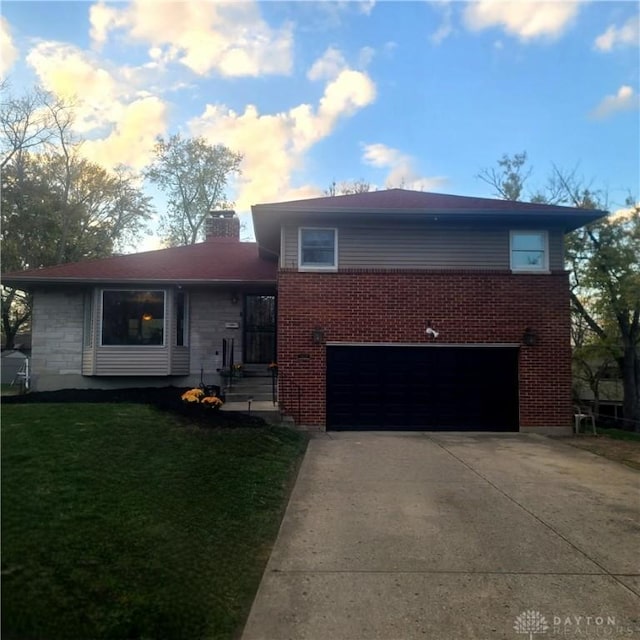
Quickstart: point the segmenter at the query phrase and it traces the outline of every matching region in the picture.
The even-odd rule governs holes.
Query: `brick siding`
[[[240,233],[240,222],[234,211],[213,211],[205,220],[205,234],[206,240],[230,239],[239,241]]]
[[[354,270],[320,274],[281,269],[278,282],[278,332],[279,394],[281,410],[300,425],[323,429],[325,425],[326,347],[312,343],[313,328],[323,328],[327,342],[392,343],[426,343],[431,340],[424,334],[428,319],[439,333],[438,344],[480,344],[521,343],[524,330],[530,326],[538,336],[534,347],[521,346],[519,361],[520,429],[569,428],[571,418],[571,364],[569,292],[567,274],[563,272],[541,275],[513,274],[509,272]]]

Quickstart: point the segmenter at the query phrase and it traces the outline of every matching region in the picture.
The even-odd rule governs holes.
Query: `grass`
[[[21,388],[18,384],[13,385],[9,383],[2,383],[0,386],[0,395],[4,396],[7,395],[16,395],[21,393]]]
[[[144,405],[120,404],[29,404],[2,407],[2,635],[10,640],[175,639],[227,639],[237,637],[246,618],[279,525],[287,494],[306,443],[305,435],[279,427],[204,429],[186,425],[174,416]]]
[[[610,428],[605,428],[597,427],[597,431],[598,435],[604,435],[613,439],[621,440],[634,441],[640,441],[640,433],[633,432],[620,429]]]

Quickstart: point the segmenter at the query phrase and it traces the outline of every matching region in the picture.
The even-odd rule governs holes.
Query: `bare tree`
[[[625,202],[629,213],[625,216],[604,218],[568,235],[565,242],[565,260],[570,273],[571,298],[573,321],[589,331],[588,339],[574,351],[574,366],[589,380],[592,387],[597,387],[609,361],[612,357],[619,369],[623,384],[623,417],[640,432],[640,205],[630,195]],[[578,175],[578,166],[568,171],[554,165],[544,187],[534,192],[530,198],[532,202],[563,205],[587,209],[608,210],[607,195]],[[504,154],[494,169],[484,169],[478,176],[496,189],[497,195],[509,200],[520,199],[525,182],[532,173],[526,166],[527,154],[523,152],[512,157]]]
[[[138,236],[151,212],[150,202],[136,186],[136,177],[121,169],[113,173],[78,156],[79,142],[72,133],[73,111],[72,106],[37,88],[23,98],[6,98],[0,105],[0,128],[2,155],[1,227],[2,245],[2,269],[4,273],[112,254],[116,247]],[[28,324],[31,312],[31,297],[27,294],[8,287],[1,287],[1,313],[2,329],[9,349],[17,331]]]
[[[324,192],[326,196],[347,195],[368,192],[372,189],[370,183],[361,178],[357,180],[349,181],[345,181],[338,183],[334,180]]]
[[[512,156],[505,154],[497,162],[498,168],[494,167],[482,169],[476,176],[495,189],[495,195],[506,200],[516,201],[521,200],[525,183],[532,173],[532,168],[526,168],[527,158],[527,154],[525,150],[521,153],[517,153]]]
[[[56,123],[64,120],[72,110],[72,105],[38,87],[23,96],[15,97],[7,93],[8,87],[6,83],[1,89],[3,97],[0,103],[0,169],[4,169],[7,164],[13,160],[15,156],[35,148],[41,148],[58,134]]]

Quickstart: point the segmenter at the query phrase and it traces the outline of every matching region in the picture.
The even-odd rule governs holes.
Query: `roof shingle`
[[[277,263],[259,257],[257,244],[223,240],[209,241],[197,244],[126,255],[110,257],[4,274],[2,279],[5,284],[25,282],[68,281],[125,282],[221,282],[275,282]]]

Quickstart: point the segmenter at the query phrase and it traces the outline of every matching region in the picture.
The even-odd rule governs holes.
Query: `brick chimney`
[[[208,217],[205,222],[205,233],[206,241],[221,239],[227,239],[239,241],[240,237],[240,224],[238,218],[233,210],[216,210],[210,212]]]

